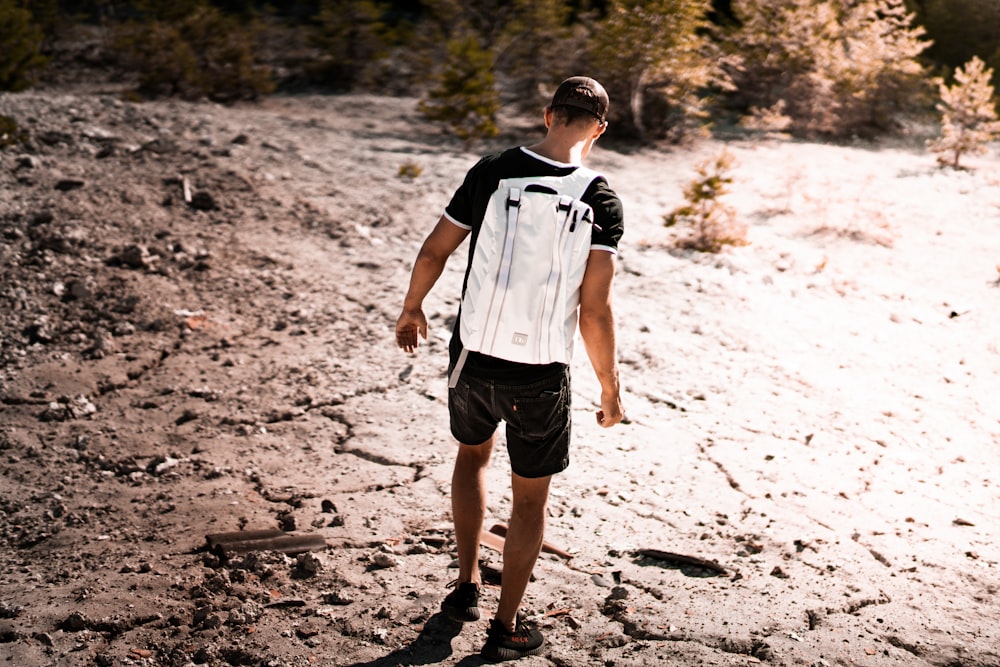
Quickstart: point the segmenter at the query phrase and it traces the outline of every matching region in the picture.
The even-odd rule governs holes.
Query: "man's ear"
[[[593,140],[599,138],[606,130],[608,126],[608,122],[606,121],[600,121],[593,135]]]
[[[544,109],[543,114],[543,118],[545,126],[547,129],[551,126],[553,117],[553,111],[551,107],[547,105]]]

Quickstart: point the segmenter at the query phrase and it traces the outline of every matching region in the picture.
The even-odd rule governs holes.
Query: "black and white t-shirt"
[[[579,166],[553,161],[521,147],[484,157],[471,169],[445,209],[444,216],[455,225],[471,231],[468,262],[471,262],[479,232],[491,197],[502,179],[538,176],[561,176],[571,173]],[[598,177],[584,194],[582,200],[594,210],[594,224],[590,249],[617,253],[618,244],[624,232],[621,201],[603,177]],[[552,364],[541,366],[517,363],[472,352],[468,357],[463,372],[502,380],[511,379],[526,383],[562,370],[564,364]],[[451,362],[455,362],[461,349],[461,344],[457,321],[451,340],[450,350]],[[467,264],[466,280],[469,272]]]

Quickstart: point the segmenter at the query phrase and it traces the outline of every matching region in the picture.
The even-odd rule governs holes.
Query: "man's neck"
[[[527,148],[529,150],[541,156],[554,161],[569,164],[578,165],[582,164],[585,151],[586,142],[565,142],[556,140],[550,136],[538,143]]]

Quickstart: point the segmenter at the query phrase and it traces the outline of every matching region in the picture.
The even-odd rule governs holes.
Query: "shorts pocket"
[[[558,386],[554,389],[542,390],[539,394],[516,397],[513,402],[514,412],[518,431],[523,438],[531,440],[540,440],[560,431],[565,427],[568,416],[568,389],[564,386]]]
[[[448,389],[448,396],[450,411],[453,415],[455,414],[464,415],[468,413],[469,409],[471,386],[465,378],[460,377],[455,387]]]

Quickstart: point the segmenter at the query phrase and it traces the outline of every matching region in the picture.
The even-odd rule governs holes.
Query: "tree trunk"
[[[640,140],[645,140],[647,133],[643,118],[644,94],[644,89],[647,78],[648,68],[644,68],[639,74],[636,81],[633,85],[630,97],[630,112],[632,117],[632,121]]]

